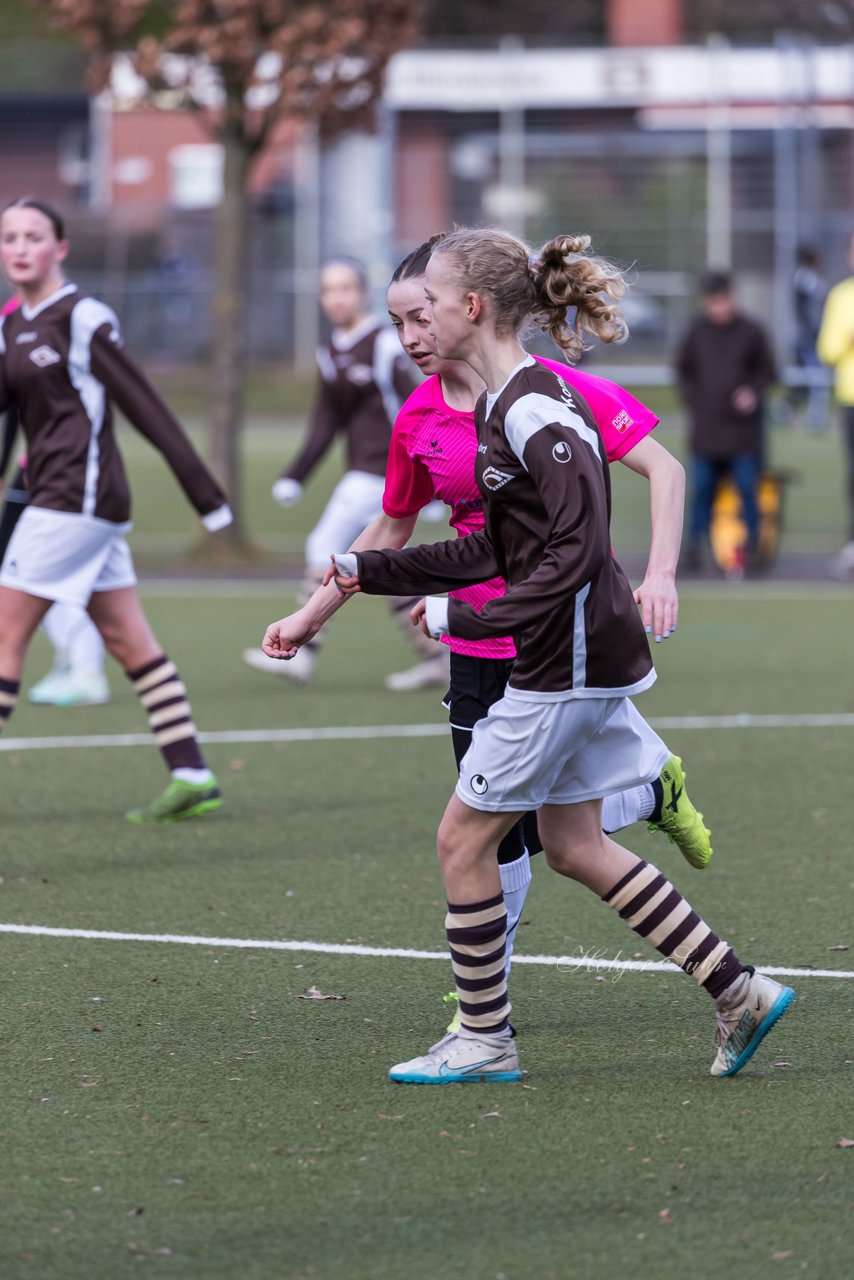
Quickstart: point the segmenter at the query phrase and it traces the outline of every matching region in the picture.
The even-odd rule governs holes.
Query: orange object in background
[[[729,477],[724,477],[718,484],[713,505],[710,540],[713,557],[718,568],[728,576],[739,577],[744,573],[747,532],[742,515],[741,500],[737,489]],[[767,569],[774,563],[779,549],[784,517],[784,498],[786,485],[796,477],[792,472],[768,470],[760,474],[757,497],[760,518],[759,543],[757,553],[758,567]]]

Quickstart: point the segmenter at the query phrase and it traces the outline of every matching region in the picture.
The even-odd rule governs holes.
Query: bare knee
[[[464,872],[473,868],[482,859],[488,858],[493,851],[490,844],[479,831],[472,829],[470,824],[463,826],[446,813],[440,824],[437,835],[437,852],[443,871]]]
[[[441,866],[445,868],[455,863],[461,852],[462,843],[458,825],[451,819],[446,814],[440,823],[437,834],[437,853]]]
[[[89,613],[103,640],[108,651],[125,670],[132,671],[155,659],[162,652],[132,589],[123,589],[114,593],[93,596],[89,606]]]
[[[572,842],[558,841],[546,846],[544,852],[549,867],[561,875],[583,882],[587,881],[589,869],[598,863],[602,855],[601,841],[580,838],[576,838]]]
[[[93,619],[107,650],[123,667],[127,665],[125,660],[127,647],[126,639],[122,634],[121,628],[110,619],[99,619]]]

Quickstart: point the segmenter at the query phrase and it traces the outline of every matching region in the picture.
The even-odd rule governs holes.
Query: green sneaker
[[[448,1033],[455,1034],[460,1031],[461,1023],[459,1001],[459,997],[457,991],[447,993],[443,997],[443,1002],[454,1007],[454,1011],[453,1016],[447,1028]]]
[[[173,778],[162,794],[146,806],[126,813],[126,820],[136,824],[177,821],[220,809],[223,803],[216,779],[212,776],[209,782],[196,784]]]
[[[696,869],[705,869],[712,855],[711,832],[704,826],[702,813],[696,810],[685,789],[685,775],[680,757],[671,756],[662,769],[660,776],[663,795],[661,816],[659,820],[648,824],[649,831],[661,830],[676,845],[690,865]]]

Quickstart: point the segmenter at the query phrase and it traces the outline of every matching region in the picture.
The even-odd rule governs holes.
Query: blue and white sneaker
[[[714,1076],[731,1076],[737,1073],[750,1059],[766,1035],[785,1012],[795,997],[795,991],[747,968],[726,990],[718,1000],[717,1027],[715,1038],[717,1053],[710,1071]]]
[[[511,1082],[523,1079],[514,1039],[508,1035],[483,1035],[476,1038],[462,1034],[448,1033],[424,1055],[394,1066],[389,1073],[389,1078],[397,1082],[423,1084],[442,1084],[488,1082]]]

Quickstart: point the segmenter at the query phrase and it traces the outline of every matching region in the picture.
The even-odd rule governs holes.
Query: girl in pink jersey
[[[410,254],[395,271],[388,292],[389,311],[404,348],[421,371],[431,376],[409,396],[396,420],[388,460],[382,515],[368,526],[353,544],[353,550],[404,547],[411,537],[419,511],[436,496],[451,508],[450,525],[462,537],[484,528],[483,502],[474,477],[477,442],[473,409],[484,385],[465,362],[439,359],[424,322],[424,272],[433,247],[443,237],[435,237]],[[616,383],[545,360],[584,395],[597,422],[610,461],[619,460],[649,479],[651,491],[652,539],[647,572],[635,595],[647,630],[661,640],[676,627],[678,605],[674,578],[681,536],[684,473],[679,463],[649,436],[659,419]],[[680,763],[661,742],[659,778],[604,798],[603,827],[611,833],[644,819],[674,840],[693,867],[704,868],[712,853],[709,834],[686,792]],[[451,655],[450,688],[446,698],[457,765],[469,748],[473,727],[503,695],[516,652],[510,637],[472,641],[449,636]],[[531,877],[530,856],[541,848],[535,814],[530,814],[502,839],[497,854],[508,913],[508,964]],[[344,603],[333,585],[321,588],[301,611],[267,629],[265,652],[272,632],[276,656],[297,647]],[[450,592],[478,609],[506,591],[503,578]]]

